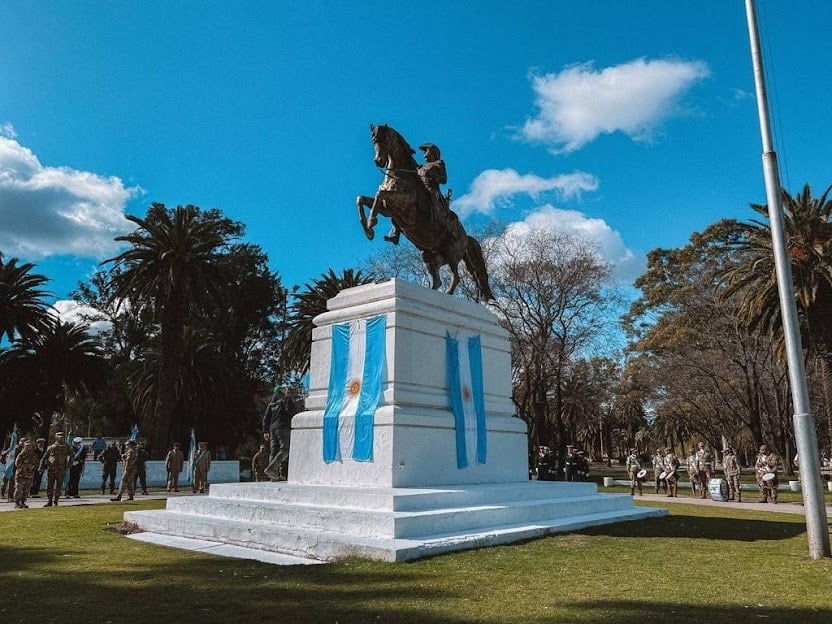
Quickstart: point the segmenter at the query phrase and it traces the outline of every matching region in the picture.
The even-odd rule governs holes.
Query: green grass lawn
[[[809,561],[803,518],[797,516],[672,503],[670,517],[600,527],[520,544],[449,554],[411,563],[391,564],[349,559],[331,565],[282,567],[210,556],[139,543],[105,530],[106,524],[119,522],[125,509],[160,509],[164,501],[138,501],[125,504],[51,508],[0,514],[0,623],[144,622],[185,622],[372,623],[460,624],[465,623],[613,623],[617,624],[753,622],[764,621],[807,624],[832,622],[832,560]]]

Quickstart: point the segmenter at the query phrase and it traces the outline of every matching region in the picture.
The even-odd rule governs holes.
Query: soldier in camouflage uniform
[[[178,492],[178,486],[179,476],[184,465],[184,455],[181,449],[181,444],[177,442],[173,446],[172,450],[168,452],[165,461],[165,465],[167,473],[167,479],[166,484],[167,492]]]
[[[207,479],[211,463],[211,454],[207,447],[207,442],[199,442],[195,460],[193,466],[193,492],[205,493],[208,486]]]
[[[128,495],[127,500],[134,500],[136,478],[137,462],[137,452],[135,440],[129,439],[125,445],[125,451],[122,456],[123,472],[119,491],[115,498],[109,499],[113,502],[121,501],[124,494]]]
[[[667,497],[678,497],[678,484],[679,476],[678,472],[679,466],[679,461],[673,452],[671,448],[667,447],[663,450],[665,451],[664,462],[664,469],[666,473],[665,483],[666,481]]]
[[[58,506],[58,501],[62,493],[63,483],[69,460],[71,447],[65,443],[65,437],[63,432],[56,432],[55,437],[55,442],[48,447],[43,456],[41,463],[42,468],[47,472],[47,482],[46,491],[48,500],[45,507]]]
[[[637,486],[640,495],[643,495],[642,486],[642,482],[638,479],[637,475],[642,468],[642,467],[637,455],[637,449],[634,448],[630,449],[630,455],[627,457],[625,465],[630,478],[631,491],[631,495],[634,495]]]
[[[659,449],[657,449],[652,459],[653,472],[655,483],[655,493],[658,494],[660,489],[667,489],[667,484],[665,480],[660,478],[661,473],[666,471],[664,463],[664,457]]]
[[[770,498],[772,503],[777,504],[778,500],[778,479],[776,475],[780,462],[779,456],[775,453],[769,451],[767,445],[761,445],[759,451],[755,465],[757,480],[760,491],[760,503],[768,503]],[[763,477],[768,473],[772,473],[776,476],[770,480],[764,480]]]
[[[692,449],[686,460],[686,467],[689,479],[692,497],[696,495],[698,484],[698,473],[696,465],[696,458],[695,453]]]
[[[265,445],[261,444],[257,453],[252,458],[252,475],[257,482],[268,480],[265,470],[269,463],[269,452]]]
[[[707,498],[708,485],[711,479],[714,478],[714,468],[713,470],[714,460],[713,455],[703,442],[699,442],[696,454],[696,462],[700,492],[700,498]]]
[[[26,501],[32,487],[32,483],[39,464],[39,458],[34,445],[31,441],[26,440],[20,454],[15,457],[15,496],[15,508],[28,508]]]
[[[723,457],[722,462],[724,475],[729,488],[729,495],[728,500],[736,500],[740,503],[742,499],[740,478],[741,472],[741,468],[738,459],[730,447],[722,450]]]

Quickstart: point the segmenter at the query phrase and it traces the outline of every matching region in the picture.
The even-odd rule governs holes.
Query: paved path
[[[757,497],[750,497],[742,502],[731,501],[725,502],[715,501],[710,498],[703,499],[696,497],[678,497],[670,498],[665,495],[646,494],[642,496],[634,496],[635,501],[644,500],[655,501],[661,503],[673,503],[729,507],[749,511],[759,511],[779,513],[787,513],[801,515],[805,515],[804,505],[800,503],[782,503],[774,504],[757,502]],[[827,515],[832,519],[832,505],[827,505]],[[603,487],[598,489],[603,492]]]
[[[85,494],[78,498],[68,498],[62,497],[59,501],[59,506],[70,506],[89,505],[106,503],[111,504],[112,495],[102,495],[97,494]],[[155,491],[151,490],[148,495],[136,494],[134,501],[155,500],[163,500],[173,496],[195,496],[189,491],[181,491],[177,493],[168,493],[164,491]],[[31,509],[44,507],[47,501],[45,496],[42,492],[40,497],[34,498],[32,497],[28,498],[26,503]],[[0,503],[0,512],[9,511],[25,511],[25,509],[16,509],[13,502],[6,502],[5,496]],[[131,502],[125,500],[126,503]]]

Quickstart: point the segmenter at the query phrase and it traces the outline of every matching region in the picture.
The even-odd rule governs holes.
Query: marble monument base
[[[208,496],[171,498],[165,510],[127,512],[124,518],[149,533],[230,545],[323,561],[355,556],[388,561],[405,561],[456,550],[507,543],[602,524],[665,515],[667,510],[634,507],[631,495],[598,494],[597,484],[528,481],[526,423],[513,416],[509,343],[506,333],[486,307],[396,280],[344,290],[328,302],[328,311],[315,319],[307,411],[294,417],[288,483],[269,482],[211,485]],[[333,325],[385,315],[386,346],[382,395],[373,420],[372,460],[353,461],[346,447],[337,461],[323,461],[322,426],[328,391]],[[445,335],[481,337],[487,451],[485,463],[470,458],[465,467],[458,467],[454,419],[450,406]]]

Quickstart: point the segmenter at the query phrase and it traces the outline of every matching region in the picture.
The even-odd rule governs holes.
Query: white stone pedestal
[[[307,410],[294,418],[288,483],[212,484],[208,497],[170,498],[165,511],[127,512],[124,517],[147,531],[218,542],[324,560],[356,555],[390,561],[413,559],[442,552],[508,542],[593,525],[666,514],[664,510],[633,507],[631,496],[598,493],[595,483],[560,483],[528,481],[526,423],[513,416],[508,336],[487,308],[398,280],[347,289],[328,302],[328,311],[315,319]],[[322,426],[330,372],[332,326],[370,317],[386,316],[386,353],[381,400],[374,416],[372,461],[323,461]],[[446,360],[446,333],[481,336],[487,432],[486,463],[471,461],[466,468],[457,468],[454,420],[450,407]]]

